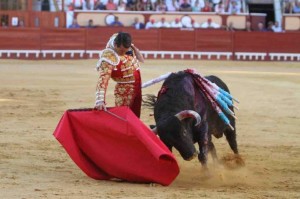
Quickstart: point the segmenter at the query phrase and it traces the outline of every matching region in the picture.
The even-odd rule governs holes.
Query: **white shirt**
[[[189,28],[200,28],[200,24],[196,22],[192,23],[194,24],[190,23],[186,24],[186,27]]]
[[[171,25],[167,22],[164,22],[164,23],[160,21],[155,24],[156,28],[169,28],[170,26]]]
[[[272,28],[273,31],[276,32],[282,32],[282,28],[279,26],[277,27],[273,25]]]
[[[236,14],[241,13],[241,4],[240,0],[231,0],[229,4],[228,11],[228,13],[233,13],[234,12]],[[231,2],[234,1],[237,3],[235,7],[234,9]]]
[[[182,28],[183,26],[181,22],[176,23],[175,21],[172,21],[170,27],[175,28]]]
[[[171,0],[166,0],[166,2],[165,0],[168,11],[174,11],[178,10],[180,6],[179,7],[179,3],[175,0],[175,2],[173,6],[173,1]]]
[[[203,22],[205,23],[201,24],[201,28],[220,28],[220,25],[216,23],[212,22],[210,24],[207,22]]]
[[[146,23],[145,28],[145,29],[156,28],[155,24],[152,24],[150,21]]]

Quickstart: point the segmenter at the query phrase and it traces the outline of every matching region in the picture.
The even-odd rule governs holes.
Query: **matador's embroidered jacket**
[[[135,114],[139,117],[140,113],[141,101],[141,81],[139,69],[139,64],[133,52],[133,55],[127,55],[119,56],[114,50],[113,42],[117,34],[114,34],[110,39],[107,44],[106,49],[100,52],[99,59],[97,65],[97,69],[100,73],[99,78],[96,89],[96,101],[103,101],[105,104],[105,99],[108,82],[110,78],[117,82],[114,93],[115,95],[115,106],[129,106]]]

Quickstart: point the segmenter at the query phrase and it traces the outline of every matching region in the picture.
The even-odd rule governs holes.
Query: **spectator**
[[[192,19],[191,23],[193,28],[200,28],[201,27],[200,24],[193,19]]]
[[[162,16],[161,21],[159,21],[155,24],[156,28],[170,28],[170,24],[166,21],[164,17],[163,18]]]
[[[183,26],[179,19],[180,18],[176,18],[175,20],[171,22],[170,27],[173,28],[182,28]]]
[[[155,20],[153,19],[152,19],[146,23],[145,29],[147,29],[156,28],[155,24]]]
[[[136,5],[136,10],[139,11],[144,11],[144,9],[146,2],[143,0],[137,0]]]
[[[126,4],[123,0],[119,0],[118,7],[117,5],[117,10],[120,12],[122,12],[126,11]]]
[[[146,2],[144,6],[145,6],[144,9],[146,11],[155,11],[156,7],[156,4],[151,0],[146,0]]]
[[[292,13],[293,4],[291,3],[295,0],[283,0],[282,5],[282,12],[285,13]]]
[[[248,32],[252,32],[252,25],[250,21],[248,19],[246,22],[246,26],[245,31]]]
[[[83,6],[83,10],[94,10],[94,5],[95,1],[93,0],[84,0]]]
[[[82,10],[83,8],[83,0],[72,0],[73,5],[75,10]]]
[[[215,5],[214,10],[216,13],[221,14],[225,13],[226,11],[225,6],[221,1],[219,4]]]
[[[95,28],[94,23],[92,19],[89,19],[88,22],[87,28]]]
[[[193,4],[192,2],[192,11],[195,12],[200,12],[201,10],[204,6],[204,1],[202,0],[195,0]]]
[[[170,11],[178,11],[179,9],[179,4],[177,0],[166,0],[167,10]]]
[[[231,0],[230,5],[229,3],[228,13],[233,14],[237,14],[241,13],[241,5],[239,5],[237,0]]]
[[[212,4],[212,8],[215,8],[218,4],[222,3],[222,0],[210,0]]]
[[[73,2],[70,2],[67,6],[68,11],[74,11],[75,10],[75,6],[74,6]]]
[[[193,19],[191,19],[191,23],[189,24],[187,24],[187,28],[200,28],[200,24],[198,23]]]
[[[110,24],[108,25],[111,26],[116,26],[120,27],[124,26],[122,22],[119,21],[119,17],[115,16],[114,21]]]
[[[273,32],[273,29],[272,28],[274,24],[272,21],[270,21],[267,23],[267,27],[266,31]]]
[[[295,0],[294,5],[293,3],[292,9],[293,13],[295,13],[299,14],[300,12],[300,0]]]
[[[74,18],[71,25],[70,24],[68,28],[80,28],[80,27],[78,23],[76,18]]]
[[[212,12],[212,10],[213,12],[212,7],[209,1],[207,0],[205,1],[205,5],[204,6],[201,10],[201,12]]]
[[[201,24],[201,28],[216,28],[214,29],[219,28],[220,28],[220,25],[214,22],[213,22],[211,18],[207,18],[209,19],[205,22]]]
[[[108,0],[107,4],[106,5],[106,10],[117,10],[117,6],[114,2],[113,0]]]
[[[280,26],[278,21],[275,21],[275,23],[272,27],[273,32],[282,32],[282,27]]]
[[[167,11],[167,7],[165,1],[166,0],[158,0],[157,6],[156,7],[156,11],[162,12],[166,12]]]
[[[136,11],[137,9],[137,1],[135,0],[127,0],[126,6],[127,10],[132,11]]]
[[[264,26],[263,22],[259,22],[257,25],[257,29],[258,27],[257,31],[262,32],[266,32],[267,31]]]
[[[96,0],[95,4],[94,5],[94,9],[97,10],[105,10],[106,8],[105,4],[101,1],[100,0]]]
[[[134,18],[134,23],[131,25],[136,29],[144,29],[145,28],[145,24],[141,22],[139,22],[139,18],[137,17]]]
[[[180,4],[179,11],[188,12],[192,11],[191,3],[190,5],[188,1],[189,0],[183,0],[183,3]]]

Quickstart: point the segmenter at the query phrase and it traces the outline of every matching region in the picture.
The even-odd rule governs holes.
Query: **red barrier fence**
[[[49,29],[45,28],[6,28],[0,29],[0,58],[30,58],[41,59],[45,58],[49,59],[58,58],[96,58],[99,51],[104,48],[110,36],[115,32],[124,31],[131,33],[133,37],[133,41],[141,50],[145,57],[152,58],[170,58],[193,59],[216,59],[239,60],[287,60],[300,61],[300,32],[287,32],[283,33],[263,32],[244,32],[242,31],[230,32],[222,30],[205,30],[201,29],[193,30],[167,29],[136,30],[132,28],[107,27],[90,29],[85,28],[77,29],[54,28]]]

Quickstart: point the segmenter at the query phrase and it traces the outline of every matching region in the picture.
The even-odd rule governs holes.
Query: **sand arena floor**
[[[72,108],[93,107],[95,88],[98,75],[94,69],[97,60],[59,61],[36,61],[0,60],[0,197],[5,199],[22,198],[68,198],[77,199],[88,198],[125,198],[129,199],[142,198],[176,199],[191,198],[226,198],[230,199],[251,198],[300,198],[300,63],[282,62],[242,62],[220,61],[192,61],[170,60],[161,61],[148,60],[142,66],[142,79],[146,81],[168,72],[173,72],[189,68],[195,68],[204,75],[215,74],[226,82],[234,96],[240,100],[237,125],[238,142],[241,155],[247,164],[243,168],[229,169],[223,165],[215,165],[209,155],[209,166],[213,175],[210,179],[204,177],[199,163],[196,159],[190,162],[183,161],[175,150],[181,170],[180,174],[170,186],[166,187],[160,185],[138,184],[125,182],[97,181],[86,176],[72,161],[64,150],[56,140],[52,134],[60,118],[65,110]],[[213,139],[220,158],[227,157],[231,152],[225,138]],[[153,118],[148,115],[152,112],[143,108],[141,120],[147,124],[154,124]],[[107,98],[109,106],[113,106],[113,88],[114,84],[111,80]],[[143,93],[156,94],[161,84],[143,89]]]

